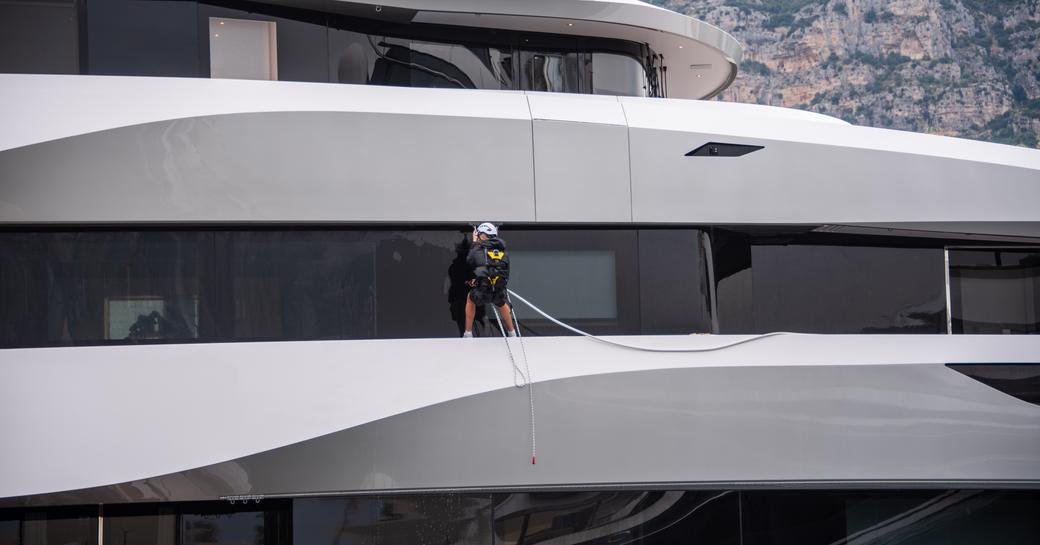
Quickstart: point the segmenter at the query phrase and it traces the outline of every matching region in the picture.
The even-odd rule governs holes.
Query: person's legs
[[[466,296],[465,317],[465,330],[464,335],[472,336],[472,332],[473,324],[476,312],[476,305],[472,298],[472,292]]]

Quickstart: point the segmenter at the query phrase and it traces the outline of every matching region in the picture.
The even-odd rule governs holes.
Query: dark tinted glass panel
[[[598,544],[628,543],[645,544],[691,543],[706,544],[737,544],[739,540],[739,509],[736,492],[625,491],[621,492],[585,492],[504,494],[495,496],[494,517],[495,542],[510,545],[543,543]]]
[[[153,507],[113,506],[106,507],[103,519],[105,542],[120,545],[176,545],[177,518],[173,508],[169,506]]]
[[[954,333],[1006,334],[1040,334],[1040,250],[1011,251],[1005,250],[949,250],[952,323]]]
[[[210,28],[219,29],[221,19],[269,22],[273,24],[273,36],[268,45],[274,44],[277,54],[276,79],[286,81],[329,82],[329,44],[325,16],[317,13],[278,9],[250,3],[251,9],[264,9],[268,11],[260,12],[199,3],[198,8],[199,32],[203,39],[199,40],[202,60],[205,64],[203,72],[207,76],[211,74],[210,60],[211,56],[210,45],[220,31],[211,32]],[[258,52],[247,48],[257,46],[247,38],[230,49],[240,52],[244,63],[250,63]],[[239,47],[247,49],[234,49]]]
[[[823,545],[835,543],[928,545],[949,544],[953,545],[998,542],[1006,544],[1035,544],[1040,533],[1040,495],[1032,492],[965,490],[961,491],[877,492],[742,492],[742,526],[745,545]]]
[[[639,295],[637,234],[636,230],[540,230],[536,231],[503,231],[500,235],[509,245],[511,264],[509,287],[552,316],[592,333],[639,333]],[[545,335],[569,334],[566,330],[554,325],[518,301],[513,303],[524,334]]]
[[[384,48],[380,48],[377,44],[381,41],[380,37],[343,29],[329,28],[329,72],[332,82],[351,84],[370,84],[376,64],[384,53]]]
[[[89,8],[86,12],[88,51],[87,71],[92,74],[185,77],[200,76],[196,18],[197,6],[194,1],[174,0],[89,0]]]
[[[641,330],[645,334],[684,334],[712,332],[712,327],[709,300],[709,285],[703,244],[704,236],[703,231],[691,229],[671,229],[651,230],[639,230],[639,269]]]
[[[411,496],[303,499],[293,500],[293,543],[311,543],[329,545],[363,544],[368,545],[433,544],[485,545],[491,543],[491,502],[489,496],[469,495],[419,495]]]
[[[792,245],[788,246],[752,246],[752,263],[755,324],[758,332],[781,331],[798,331],[822,333],[940,333],[945,331],[943,255],[940,249]]]
[[[774,234],[770,237],[716,230],[712,240],[721,333],[761,333],[775,331],[827,333],[945,333],[945,281],[943,249],[820,243],[821,237],[801,234]],[[785,243],[778,244],[768,239],[783,239]]]
[[[23,545],[97,545],[98,539],[97,512],[93,509],[54,509],[46,511],[26,511],[23,526]]]
[[[5,305],[4,322],[12,326],[1,334],[6,345],[22,346],[123,341],[189,340],[199,338],[208,318],[201,299],[205,234],[168,232],[140,233],[88,233],[1,234],[0,299]]]
[[[451,316],[449,271],[462,233],[447,231],[396,232],[392,231],[297,231],[277,232],[245,231],[221,234],[218,243],[226,249],[233,319],[232,337],[236,339],[291,339],[454,336],[457,330]]]
[[[0,73],[28,73],[79,74],[78,20],[77,2],[70,0],[41,1],[37,0],[4,0],[0,5]]]
[[[21,541],[21,521],[18,519],[8,518],[5,514],[0,514],[0,545],[20,545]]]
[[[622,54],[601,52],[592,52],[592,94],[598,94],[628,96],[647,96],[648,91],[647,86],[645,69],[639,61],[630,56]]]
[[[511,50],[492,47],[463,45],[385,37],[373,39],[376,58],[369,81],[373,84],[420,87],[469,88],[490,89],[513,89],[513,55]],[[361,64],[360,54],[356,63]]]
[[[180,536],[180,545],[277,545],[291,543],[291,521],[287,503],[265,501],[259,504],[248,503],[244,506],[224,504],[210,504],[195,506],[186,506],[181,509],[179,518]]]
[[[533,51],[520,50],[520,57],[521,89],[539,91],[573,93],[581,92],[580,79],[579,53],[574,52]]]

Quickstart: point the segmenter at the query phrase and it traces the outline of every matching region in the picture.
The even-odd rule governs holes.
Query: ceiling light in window
[[[218,37],[220,36],[219,33],[215,33],[214,36],[214,37]]]
[[[225,23],[224,21],[220,21],[219,24],[220,25],[224,25]]]

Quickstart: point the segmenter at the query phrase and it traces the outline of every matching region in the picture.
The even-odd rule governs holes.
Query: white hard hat
[[[497,236],[497,227],[491,223],[485,222],[477,226],[476,230],[489,236],[493,237]]]

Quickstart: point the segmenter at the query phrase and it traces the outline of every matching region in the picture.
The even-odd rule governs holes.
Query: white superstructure
[[[969,524],[987,531],[1001,512],[1010,540],[1035,538],[1036,521],[1018,514],[1040,506],[1040,212],[1040,151],[1010,146],[851,125],[835,118],[791,109],[707,101],[731,83],[743,52],[731,35],[703,22],[634,0],[372,2],[193,0],[125,10],[114,0],[0,4],[12,47],[0,54],[0,503],[0,545],[30,543],[68,531],[83,543],[231,543],[239,520],[259,520],[249,543],[344,543],[374,531],[374,542],[669,542],[687,538],[826,542],[900,538]],[[572,336],[528,308],[516,308],[525,340],[509,345],[530,364],[531,384],[517,379],[501,338],[457,339],[466,291],[465,237],[474,221],[499,221],[514,264],[509,286],[567,322],[619,342],[672,353],[628,350]],[[839,508],[842,528],[824,521],[782,524]],[[47,24],[47,40],[16,29]]]

